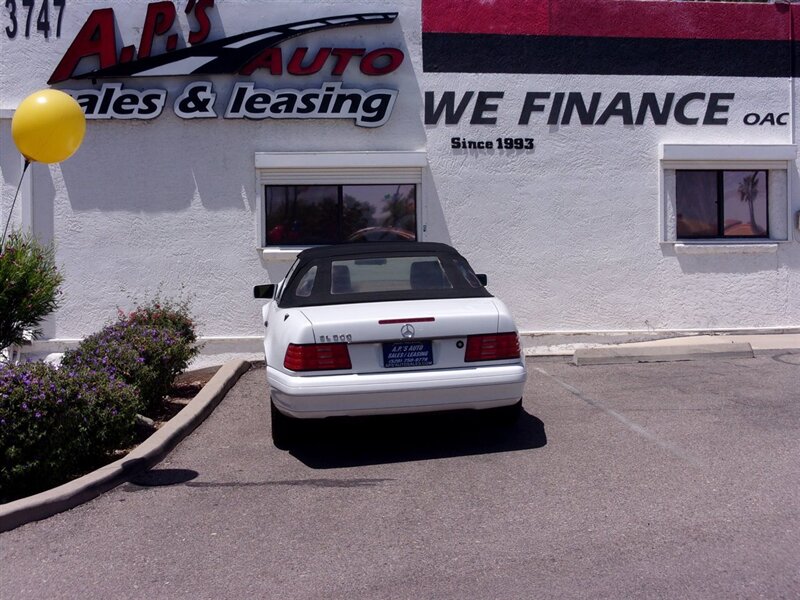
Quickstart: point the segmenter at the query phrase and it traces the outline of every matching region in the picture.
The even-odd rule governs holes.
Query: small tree
[[[63,279],[56,266],[53,245],[41,245],[32,235],[13,231],[8,238],[0,256],[0,350],[23,341],[25,330],[30,331],[34,338],[41,334],[38,325],[44,317],[55,310],[59,304],[59,287]]]

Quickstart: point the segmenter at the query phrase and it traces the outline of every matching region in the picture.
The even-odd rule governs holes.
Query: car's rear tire
[[[297,426],[296,419],[286,416],[278,410],[273,400],[270,398],[271,414],[271,430],[273,443],[275,447],[282,450],[289,449],[295,440],[297,433]]]
[[[522,398],[518,401],[511,405],[501,407],[494,409],[494,415],[498,423],[505,425],[514,425],[522,412]]]

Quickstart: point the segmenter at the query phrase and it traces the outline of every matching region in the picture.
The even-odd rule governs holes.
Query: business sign
[[[251,78],[259,74],[300,77],[322,74],[340,77],[357,69],[364,76],[381,77],[397,71],[405,58],[401,49],[390,47],[323,47],[311,53],[307,46],[285,54],[280,44],[290,39],[336,28],[394,23],[398,13],[363,13],[328,17],[271,26],[210,41],[212,0],[190,0],[186,7],[186,14],[192,14],[197,25],[187,36],[188,46],[178,48],[179,35],[174,32],[177,17],[175,5],[167,0],[148,4],[138,48],[133,45],[119,46],[114,8],[97,9],[91,13],[48,80],[52,84],[73,80],[117,80],[121,78],[164,77],[193,77],[172,102],[174,113],[182,119],[208,118],[243,119],[300,119],[323,118],[351,119],[361,127],[379,127],[389,119],[398,94],[398,90],[385,88],[367,89],[350,86],[340,81],[330,81],[309,89],[286,87],[272,89],[258,86]],[[99,88],[63,90],[73,96],[83,108],[88,119],[152,119],[160,116],[169,101],[167,90],[162,88],[134,89],[117,82],[107,82]],[[206,78],[212,75],[228,75],[250,79],[236,82],[224,95]],[[97,62],[97,69],[80,70],[87,60]],[[166,48],[162,53],[154,53],[155,46]]]
[[[512,119],[519,126],[592,126],[621,125],[627,127],[680,125],[685,126],[728,126],[735,113],[745,126],[766,128],[791,127],[791,111],[759,104],[733,111],[738,96],[732,88],[709,92],[697,90],[697,78],[790,78],[800,76],[800,68],[795,58],[800,46],[793,22],[800,13],[794,8],[760,4],[696,3],[578,0],[503,0],[464,4],[459,11],[449,10],[450,0],[423,0],[423,71],[431,73],[513,75],[532,84],[519,99],[508,102],[505,89],[425,91],[424,118],[425,125],[496,125],[501,113],[506,123]],[[539,75],[610,76],[636,76],[640,82],[651,76],[670,83],[672,90],[579,91],[567,89],[542,89]],[[452,137],[452,149],[532,149],[532,139],[525,137],[472,139]],[[681,81],[693,86],[681,91]]]

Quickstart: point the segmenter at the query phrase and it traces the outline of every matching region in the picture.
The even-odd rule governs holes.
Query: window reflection
[[[677,235],[678,239],[737,237],[768,237],[768,170],[731,170],[727,171],[677,170],[676,175],[676,191]]]
[[[344,204],[343,235],[346,241],[412,241],[416,239],[416,185],[355,185],[343,186]]]
[[[367,185],[265,186],[266,205],[267,243],[271,245],[316,245],[358,241],[416,241],[416,186],[412,184],[381,184]]]
[[[267,240],[269,244],[284,245],[308,245],[333,243],[337,240],[338,228],[338,190],[336,186],[267,186],[266,191],[267,217]]]
[[[767,235],[767,171],[726,171],[723,175],[724,215],[724,236],[747,237],[763,237]]]

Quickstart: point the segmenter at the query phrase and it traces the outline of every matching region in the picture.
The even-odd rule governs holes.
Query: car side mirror
[[[488,282],[488,279],[486,274],[476,274],[476,276],[478,280],[481,284],[482,286],[486,287]]]
[[[274,297],[276,286],[275,284],[266,284],[262,285],[258,285],[254,286],[253,291],[254,298],[268,299],[272,299]]]

